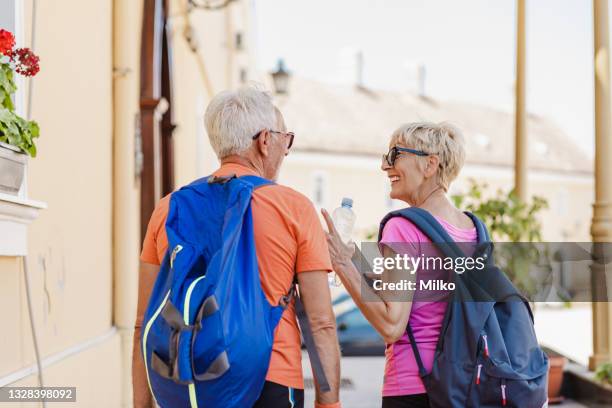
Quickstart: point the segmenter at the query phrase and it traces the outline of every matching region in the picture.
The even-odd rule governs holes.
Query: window
[[[554,204],[555,211],[559,216],[564,217],[569,214],[569,204],[570,198],[569,191],[564,188],[560,188],[556,193],[556,198]]]
[[[325,207],[326,203],[327,195],[327,174],[323,172],[315,172],[313,175],[313,188],[312,199],[315,205],[319,207]]]
[[[15,36],[17,47],[24,46],[23,41],[23,35],[22,31],[23,27],[22,21],[23,17],[23,0],[0,0],[0,28],[12,32]],[[16,75],[15,80],[18,90],[15,95],[15,107],[18,114],[23,115],[24,113],[24,108],[23,94],[24,87],[22,82],[23,80],[20,75]]]
[[[243,68],[241,68],[239,72],[239,76],[240,82],[241,84],[245,84],[247,82],[248,78],[248,73],[247,69]]]
[[[3,0],[0,4],[0,28],[10,31],[16,34],[16,21],[17,13],[16,8],[20,5],[16,4],[18,0]]]
[[[385,205],[387,210],[392,210],[394,206],[394,200],[390,197],[391,189],[391,185],[388,179],[387,178],[384,182],[385,200]]]
[[[237,32],[235,35],[235,48],[237,51],[241,51],[244,49],[244,45],[243,36],[241,32]]]
[[[384,189],[384,193],[385,207],[387,211],[389,211],[405,207],[407,205],[403,201],[391,198],[390,193],[391,195],[391,184],[386,176],[385,178],[383,187]]]

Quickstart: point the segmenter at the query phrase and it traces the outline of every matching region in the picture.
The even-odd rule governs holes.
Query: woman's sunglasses
[[[396,146],[391,148],[387,154],[382,154],[383,161],[385,161],[389,166],[393,167],[397,158],[401,154],[405,152],[414,154],[418,156],[428,156],[431,154],[423,151],[408,148],[398,147]]]

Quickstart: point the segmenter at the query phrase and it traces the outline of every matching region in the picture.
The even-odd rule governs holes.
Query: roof
[[[413,94],[374,90],[347,85],[332,85],[293,76],[290,85],[290,94],[277,97],[277,103],[284,116],[288,127],[297,134],[293,149],[302,151],[378,156],[387,151],[389,137],[396,128],[405,123],[416,121],[450,122],[462,130],[466,140],[466,163],[505,166],[512,166],[514,162],[514,116],[509,113],[469,103],[441,101]],[[568,172],[593,173],[592,159],[576,146],[578,145],[548,119],[530,114],[527,123],[529,149],[528,168]]]

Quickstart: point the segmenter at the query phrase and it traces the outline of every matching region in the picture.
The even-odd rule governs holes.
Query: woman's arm
[[[354,245],[349,246],[343,243],[327,211],[323,209],[322,213],[328,227],[327,240],[333,269],[337,273],[348,292],[365,317],[384,339],[386,343],[392,343],[400,339],[406,329],[412,304],[412,291],[392,291],[388,290],[376,291],[367,284],[364,278],[354,265],[351,259],[354,252]],[[375,275],[375,279],[380,279],[384,282],[398,282],[405,278],[415,280],[415,275],[393,268],[387,269],[380,275]],[[383,252],[383,257],[395,257],[395,252],[385,245]],[[406,299],[401,301],[396,299]]]

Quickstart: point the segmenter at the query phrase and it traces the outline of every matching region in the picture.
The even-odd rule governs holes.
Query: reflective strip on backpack
[[[192,282],[188,288],[187,292],[186,293],[184,304],[184,310],[183,317],[185,325],[190,325],[189,321],[190,299],[192,293],[195,286],[201,279],[205,278],[205,274]]]
[[[195,286],[199,281],[205,277],[205,275],[198,278],[191,283],[186,293],[184,304],[183,319],[185,324],[189,326],[189,319],[190,301],[191,295]],[[193,408],[198,408],[197,400],[194,383],[190,383],[188,386],[189,395],[191,406]]]
[[[176,245],[173,250],[170,257],[170,268],[173,269],[173,264],[175,259],[177,255],[183,248],[180,244],[178,245]]]
[[[151,327],[155,319],[157,318],[169,297],[170,291],[169,289],[166,295],[160,304],[151,318],[147,323],[144,331],[142,340],[143,346],[143,355],[145,366],[145,371],[147,378],[148,383],[151,394],[157,405],[157,403],[152,388],[149,376],[148,366],[147,362],[146,343],[148,334]]]
[[[188,384],[189,395],[191,406],[193,408],[198,408],[197,400],[196,396],[195,387],[194,383],[189,383],[191,384]]]

